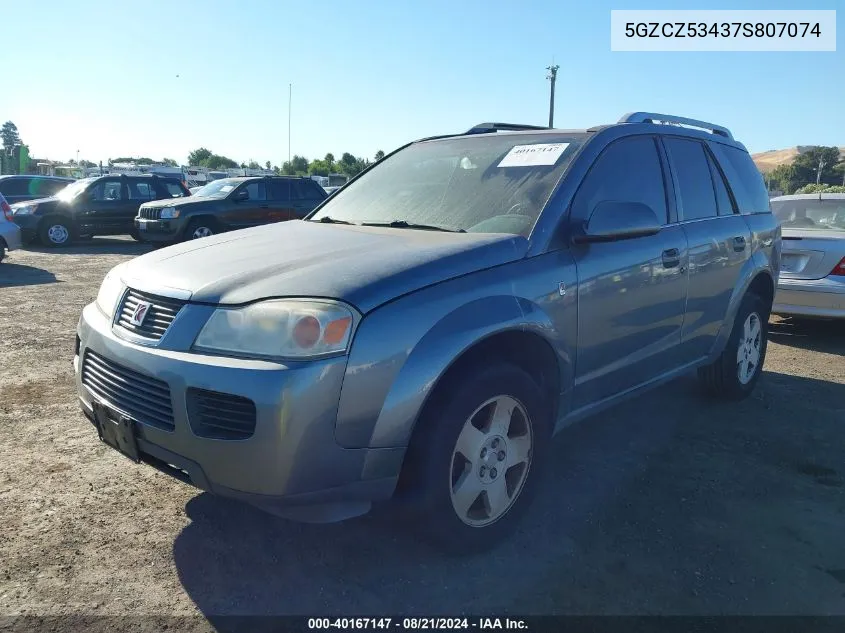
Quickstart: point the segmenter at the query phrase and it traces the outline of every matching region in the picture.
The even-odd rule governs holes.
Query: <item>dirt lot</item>
[[[102,445],[76,405],[71,364],[74,329],[82,307],[94,298],[103,275],[112,266],[146,250],[130,241],[97,239],[86,245],[55,252],[17,251],[0,268],[0,614],[73,614],[202,615],[192,621],[210,626],[224,614],[534,613],[627,614],[845,614],[845,327],[774,322],[765,374],[753,398],[738,405],[713,404],[698,397],[693,380],[682,380],[562,433],[555,441],[556,462],[518,536],[486,556],[463,560],[447,559],[396,529],[386,511],[337,525],[300,526],[197,491],[147,467],[135,465]]]

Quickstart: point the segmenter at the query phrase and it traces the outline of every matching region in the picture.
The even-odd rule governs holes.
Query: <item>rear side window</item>
[[[121,181],[118,179],[101,180],[91,186],[88,191],[92,201],[114,201],[122,199],[121,186]]]
[[[714,217],[718,215],[715,193],[707,157],[704,148],[700,142],[686,139],[672,138],[665,138],[664,141],[678,185],[681,219],[686,220],[693,220]]]
[[[184,190],[178,183],[171,181],[160,181],[161,186],[166,197],[175,198],[184,197],[186,194]]]
[[[155,191],[152,182],[144,181],[136,181],[130,180],[128,184],[129,186],[129,199],[147,201],[156,199]]]
[[[304,198],[310,200],[324,200],[327,196],[325,191],[316,181],[309,179],[305,179],[301,181],[301,185],[305,190]]]
[[[587,219],[597,204],[601,202],[611,200],[642,203],[648,205],[665,223],[668,217],[663,174],[659,157],[653,137],[645,136],[623,138],[613,143],[598,157],[579,188],[572,205],[572,216]]]
[[[762,176],[748,153],[742,150],[719,143],[710,143],[711,147],[719,164],[726,175],[740,213],[766,213],[770,211],[768,193]]]
[[[291,200],[292,196],[290,181],[289,179],[273,179],[270,181],[271,185],[272,199],[280,201],[287,201]]]
[[[732,201],[723,175],[711,156],[708,153],[708,160],[715,191],[719,215],[732,215],[736,212]]]
[[[39,195],[50,196],[54,195],[66,187],[70,183],[65,181],[45,180],[38,180],[38,190],[37,192]]]
[[[5,196],[28,196],[31,179],[27,178],[12,178],[0,180],[0,192]]]

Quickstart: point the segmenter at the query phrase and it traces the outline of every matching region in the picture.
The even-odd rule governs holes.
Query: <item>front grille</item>
[[[213,439],[236,440],[249,438],[254,433],[256,421],[256,411],[255,404],[249,399],[239,396],[189,387],[187,394],[187,404],[189,423],[194,433],[199,436]]]
[[[139,422],[167,430],[174,430],[173,412],[169,386],[164,382],[129,369],[105,358],[89,349],[84,352],[81,375],[82,382],[96,397],[126,414]]]
[[[127,330],[145,338],[153,340],[160,340],[186,302],[180,300],[152,295],[129,289],[126,293],[119,308],[118,315],[118,325]],[[131,323],[132,316],[137,306],[142,300],[151,304],[140,326]]]
[[[162,210],[161,208],[150,208],[140,207],[139,214],[142,219],[157,220],[161,218]]]

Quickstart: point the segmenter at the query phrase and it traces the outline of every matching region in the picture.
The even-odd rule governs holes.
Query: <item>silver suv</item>
[[[762,180],[744,147],[722,126],[666,115],[633,112],[616,124],[575,131],[490,123],[461,134],[424,139],[404,146],[362,173],[303,220],[242,230],[155,251],[112,269],[79,321],[75,365],[79,401],[104,441],[136,461],[149,463],[202,489],[250,503],[276,514],[307,521],[336,521],[366,512],[373,502],[397,498],[422,533],[450,549],[465,552],[489,547],[511,529],[526,509],[550,455],[550,437],[570,423],[691,370],[697,370],[707,393],[730,400],[746,397],[759,379],[766,352],[766,326],[778,277],[781,237]]]

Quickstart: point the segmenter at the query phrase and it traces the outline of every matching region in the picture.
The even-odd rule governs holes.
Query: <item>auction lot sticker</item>
[[[540,144],[522,145],[514,146],[497,166],[501,167],[540,166],[544,165],[549,166],[554,165],[569,145],[569,143],[553,143],[549,144]]]

